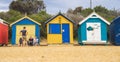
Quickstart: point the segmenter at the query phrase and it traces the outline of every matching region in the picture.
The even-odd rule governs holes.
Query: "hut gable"
[[[10,24],[4,20],[0,18],[0,23],[5,24]]]
[[[60,12],[58,14],[47,21],[46,20],[45,24],[49,23],[49,22],[54,20],[55,18],[60,17],[64,18],[68,21],[73,22],[71,23],[75,23],[75,22],[64,15]]]
[[[107,24],[110,25],[110,23],[105,19],[99,15],[95,12],[92,13],[83,20],[80,22],[79,21],[79,25],[80,25],[86,21],[90,18],[99,18],[100,19]]]
[[[16,21],[9,25],[11,26],[15,24],[35,24],[42,25],[39,23],[27,16],[24,17]]]

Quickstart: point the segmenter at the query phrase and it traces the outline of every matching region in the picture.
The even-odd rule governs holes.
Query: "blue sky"
[[[12,0],[0,0],[0,12],[3,11],[8,11],[8,9],[9,5]]]
[[[62,13],[63,12],[64,13],[65,12],[70,8],[74,9],[75,7],[82,6],[84,8],[88,8],[90,5],[89,0],[44,0],[44,2],[46,5],[47,12],[50,14],[55,14],[59,12],[60,9]],[[119,3],[120,5],[120,0],[92,0],[93,2],[93,7],[98,6],[96,5],[100,5],[104,6],[109,9],[115,9],[113,8],[120,10],[120,6]],[[9,10],[8,7],[9,9],[9,4],[10,4],[12,0],[0,0],[0,11],[8,11]]]

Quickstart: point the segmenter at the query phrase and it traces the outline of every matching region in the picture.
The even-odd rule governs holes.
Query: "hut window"
[[[60,24],[49,24],[49,34],[60,34],[61,32],[61,28]]]

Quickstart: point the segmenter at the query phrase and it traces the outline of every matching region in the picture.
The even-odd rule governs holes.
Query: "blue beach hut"
[[[120,16],[118,17],[111,22],[110,27],[110,33],[109,31],[110,35],[110,40],[112,44],[116,45],[120,45]]]
[[[78,40],[79,44],[106,44],[107,42],[107,25],[111,24],[110,23],[102,17],[95,12],[92,13],[80,22],[79,21],[78,35]]]
[[[42,24],[39,23],[27,16],[24,17],[16,21],[9,25],[12,27],[12,44],[14,45],[15,44],[19,44],[19,40],[21,36],[20,31],[24,28],[22,27],[26,27],[27,33],[26,41],[27,40],[32,36],[33,38],[36,37],[39,39],[40,42],[40,25]]]

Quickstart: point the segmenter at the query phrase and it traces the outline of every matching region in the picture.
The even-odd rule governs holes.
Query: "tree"
[[[94,11],[90,8],[86,8],[87,9],[83,9],[81,12],[81,16],[82,15],[85,17],[89,15],[89,14],[93,12]]]
[[[43,1],[41,0],[42,1],[36,0],[15,0],[17,1],[12,1],[12,2],[9,7],[10,9],[18,11],[24,14],[26,13],[29,14],[37,13],[43,10],[45,10],[46,7],[45,6]]]
[[[79,24],[77,23],[83,19],[83,16],[81,15],[82,7],[76,7],[74,10],[70,9],[69,8],[66,14],[68,17],[76,22],[76,24]]]
[[[70,7],[67,12],[67,14],[72,14],[73,12],[73,11]]]
[[[11,10],[7,12],[1,12],[0,15],[1,18],[10,23],[11,23],[17,20],[22,17],[24,16],[19,12],[14,10]]]
[[[100,6],[93,7],[95,8],[93,9],[97,12],[105,13],[108,14],[109,12],[110,11],[106,8],[100,5]]]
[[[82,12],[82,7],[76,7],[74,11],[73,10],[73,14],[80,14],[81,10]]]

